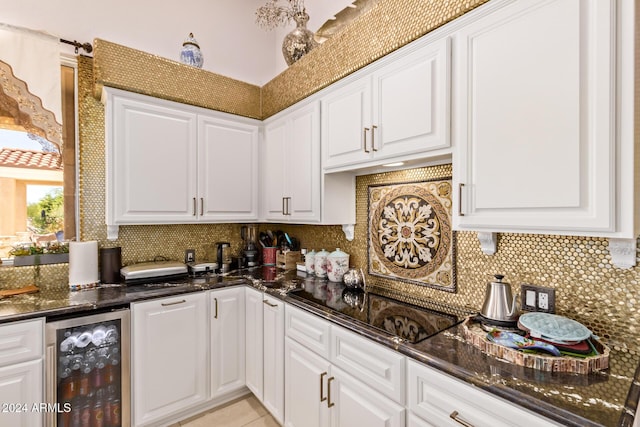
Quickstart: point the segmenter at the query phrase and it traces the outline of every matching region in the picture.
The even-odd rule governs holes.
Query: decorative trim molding
[[[497,233],[493,232],[479,232],[477,233],[481,248],[482,252],[486,255],[494,255],[497,250]]]
[[[609,247],[612,263],[614,266],[622,269],[629,269],[633,267],[637,264],[637,239],[609,238]]]
[[[343,224],[342,226],[342,230],[345,235],[346,240],[349,241],[353,241],[354,237],[355,224]]]

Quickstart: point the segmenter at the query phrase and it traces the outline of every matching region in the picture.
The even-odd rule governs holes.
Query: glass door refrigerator
[[[46,394],[47,402],[57,409],[46,414],[45,425],[51,427],[130,427],[130,312],[127,308],[93,315],[48,321],[46,327]]]

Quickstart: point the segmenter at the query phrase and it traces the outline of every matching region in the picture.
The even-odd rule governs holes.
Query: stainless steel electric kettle
[[[495,275],[496,280],[487,284],[483,306],[480,314],[487,319],[503,322],[512,322],[517,320],[518,316],[518,311],[516,303],[516,295],[512,295],[512,290],[510,284],[502,282],[504,275]]]

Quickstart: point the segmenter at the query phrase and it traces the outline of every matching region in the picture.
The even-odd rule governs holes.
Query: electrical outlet
[[[544,310],[548,310],[549,308],[549,298],[548,293],[544,292],[539,292],[538,295],[538,303],[537,305],[539,309]]]
[[[535,311],[551,313],[555,313],[555,289],[526,284],[521,284],[521,309],[524,311]]]
[[[186,249],[185,252],[185,263],[195,262],[195,250],[193,249]]]

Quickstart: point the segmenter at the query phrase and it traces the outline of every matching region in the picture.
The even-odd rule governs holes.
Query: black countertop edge
[[[44,317],[48,319],[71,315],[91,315],[93,311],[123,308],[132,303],[189,293],[206,291],[238,286],[249,286],[274,296],[291,305],[309,312],[380,344],[397,351],[410,358],[456,378],[556,422],[572,427],[602,427],[602,425],[509,387],[489,384],[478,378],[478,373],[470,371],[419,349],[414,345],[351,317],[315,303],[290,296],[277,287],[262,286],[260,282],[246,278],[235,278],[235,280],[221,281],[215,283],[197,284],[186,283],[182,285],[136,292],[115,291],[115,298],[102,301],[93,301],[54,308],[0,316],[0,324],[4,323]],[[640,366],[637,367],[633,383],[628,394],[624,410],[618,422],[618,427],[632,427],[640,395]],[[437,335],[450,335],[451,340],[464,340],[460,325],[454,325]],[[84,295],[91,299],[91,292],[100,292],[100,288],[73,293],[77,295]],[[494,358],[497,363],[507,364]]]
[[[90,315],[96,311],[127,307],[132,303],[196,292],[200,292],[236,286],[245,286],[250,285],[248,281],[241,279],[204,285],[188,284],[159,288],[152,288],[147,291],[128,292],[125,286],[118,286],[102,288],[97,288],[70,292],[81,301],[84,296],[85,302],[70,302],[66,305],[54,308],[47,308],[6,315],[0,315],[0,324],[44,317],[50,320],[63,316],[80,315]],[[95,294],[108,292],[112,288],[115,293],[113,297],[108,299],[94,299]]]

